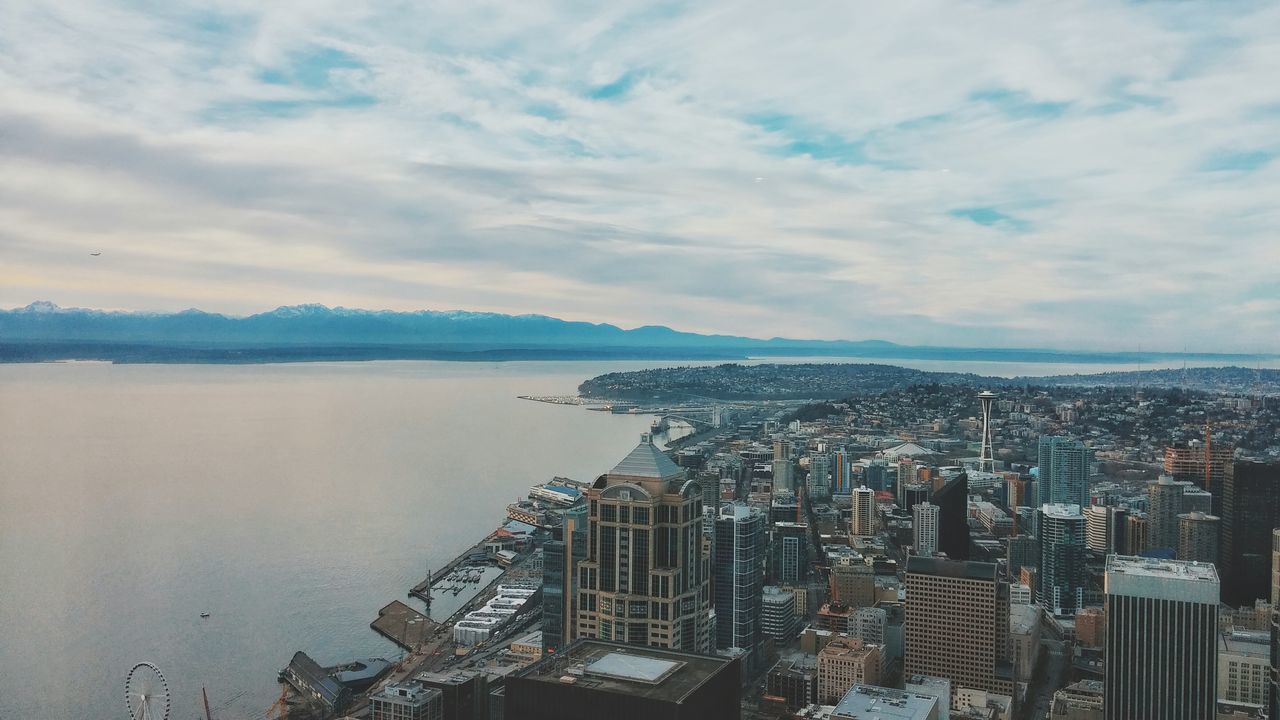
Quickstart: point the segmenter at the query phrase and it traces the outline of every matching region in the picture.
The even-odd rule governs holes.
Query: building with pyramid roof
[[[706,653],[713,649],[710,588],[710,552],[703,534],[702,488],[652,443],[650,435],[643,435],[638,446],[609,472],[599,477],[587,491],[588,519],[588,556],[578,564],[577,636]]]

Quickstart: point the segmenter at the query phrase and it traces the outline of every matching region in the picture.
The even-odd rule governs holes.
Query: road
[[[1043,720],[1049,717],[1050,702],[1055,691],[1066,685],[1067,673],[1070,665],[1067,645],[1062,641],[1046,638],[1041,641],[1042,654],[1036,672],[1031,681],[1027,699],[1018,714],[1022,720]]]

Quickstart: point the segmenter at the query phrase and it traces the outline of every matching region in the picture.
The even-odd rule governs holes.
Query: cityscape
[[[1280,82],[1280,3],[952,0],[780,3],[735,0],[344,3],[330,0],[123,2],[6,0],[0,7],[0,720],[1280,720]]]

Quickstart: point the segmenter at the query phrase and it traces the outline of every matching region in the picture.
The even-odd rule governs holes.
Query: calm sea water
[[[619,362],[491,363],[376,362],[245,366],[61,364],[0,365],[0,719],[125,718],[122,683],[129,666],[146,658],[168,674],[177,720],[200,718],[200,689],[206,686],[219,720],[260,719],[276,695],[275,674],[299,648],[326,664],[364,656],[394,657],[398,651],[368,628],[376,610],[496,526],[506,503],[555,474],[590,480],[626,455],[650,420],[518,400],[518,394],[571,394],[581,380],[602,372],[672,364]],[[1100,366],[906,362],[902,365],[1005,375],[1100,371]]]

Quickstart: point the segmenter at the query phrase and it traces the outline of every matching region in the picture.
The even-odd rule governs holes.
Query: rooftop
[[[1054,517],[1072,518],[1081,516],[1081,510],[1080,506],[1075,504],[1055,503],[1043,504],[1042,511],[1045,516]]]
[[[1218,583],[1219,579],[1215,566],[1210,563],[1159,559],[1144,557],[1116,555],[1108,555],[1106,569],[1107,574],[1116,573],[1132,576],[1182,580],[1189,582],[1207,582]]]
[[[919,556],[910,556],[907,561],[906,574],[921,574],[968,579],[996,581],[997,568],[996,564],[971,561],[955,561],[937,558],[930,558]]]
[[[857,720],[925,720],[936,707],[938,699],[932,696],[881,687],[854,684],[836,706],[833,718],[849,718]]]
[[[640,444],[634,449],[607,474],[612,476],[664,479],[684,478],[684,470],[653,444],[650,435],[643,435]]]
[[[620,644],[589,639],[580,639],[562,650],[530,666],[515,676],[528,680],[552,683],[570,683],[604,692],[675,701],[683,699],[718,673],[726,670],[732,661],[721,657],[699,655],[658,648]]]

